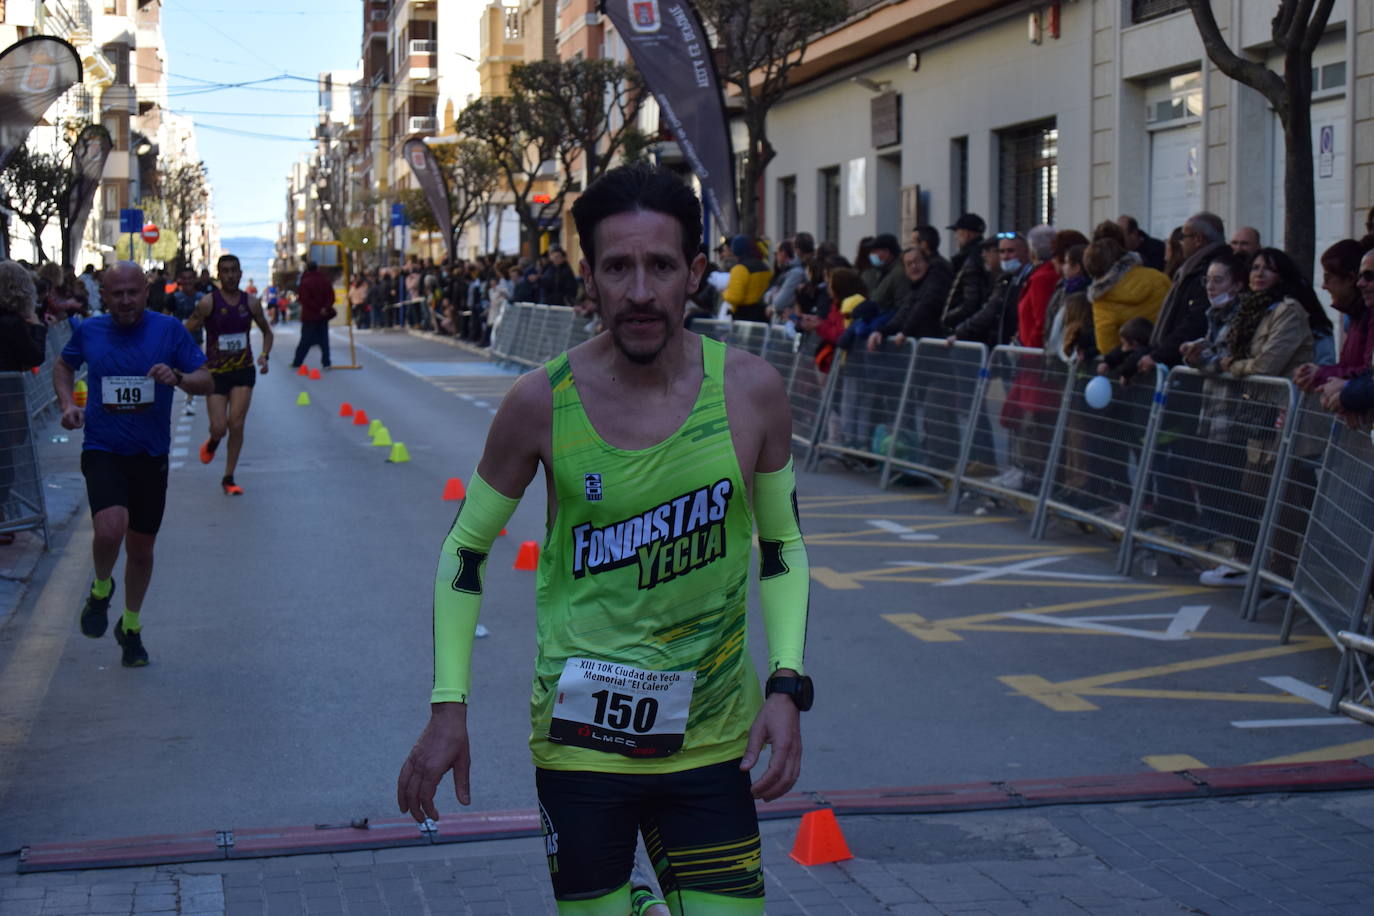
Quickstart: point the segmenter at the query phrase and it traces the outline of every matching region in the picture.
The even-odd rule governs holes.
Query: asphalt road
[[[431,591],[435,556],[457,504],[440,499],[447,477],[467,478],[475,466],[490,416],[515,376],[448,344],[395,332],[359,333],[361,371],[336,370],[313,382],[285,370],[296,334],[282,330],[271,375],[259,378],[237,479],[247,494],[231,500],[219,492],[220,463],[205,468],[194,455],[206,431],[204,412],[176,420],[174,467],[154,582],[143,614],[151,667],[123,670],[115,641],[83,639],[75,622],[89,579],[89,526],[84,509],[56,542],[22,605],[0,633],[0,700],[8,709],[0,736],[0,851],[35,842],[272,825],[335,823],[394,814],[394,775],[429,713]],[[813,572],[808,668],[818,684],[816,708],[804,718],[806,753],[799,789],[819,790],[1213,766],[1374,753],[1369,729],[1326,714],[1316,703],[1335,668],[1336,653],[1307,626],[1285,647],[1277,642],[1278,607],[1252,625],[1237,618],[1238,592],[1199,589],[1193,572],[1164,561],[1157,577],[1122,580],[1112,575],[1114,544],[1060,524],[1038,543],[1013,509],[948,513],[941,493],[924,486],[878,490],[875,478],[823,463],[819,473],[801,475],[801,505]],[[526,707],[534,638],[533,573],[511,569],[519,542],[543,538],[544,489],[536,484],[492,553],[483,619],[492,634],[477,644],[472,712],[474,808],[530,808],[534,800]],[[344,400],[383,422],[412,458],[396,465],[338,410]],[[80,438],[53,444],[43,435],[47,471],[75,470]],[[458,809],[448,786],[441,790],[441,811]]]

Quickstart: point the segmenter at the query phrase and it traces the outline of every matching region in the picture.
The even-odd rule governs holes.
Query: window
[[[1131,19],[1134,24],[1165,16],[1184,10],[1188,8],[1187,0],[1131,0]]]
[[[839,165],[819,170],[819,191],[820,207],[819,222],[821,230],[821,240],[839,243],[839,222],[841,195],[840,174]]]
[[[1201,118],[1203,106],[1202,79],[1201,70],[1193,70],[1153,82],[1146,87],[1146,123],[1154,125],[1175,120]]]
[[[779,238],[787,238],[795,235],[797,228],[796,176],[787,176],[778,180],[778,202]]]
[[[952,138],[951,145],[951,211],[950,216],[951,222],[968,211],[968,167],[969,145],[968,136]]]
[[[998,229],[1024,231],[1038,224],[1052,224],[1055,218],[1058,184],[1057,150],[1058,134],[1054,120],[999,131],[999,188]]]

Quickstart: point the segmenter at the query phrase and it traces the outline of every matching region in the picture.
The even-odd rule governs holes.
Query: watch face
[[[793,696],[800,711],[806,711],[810,709],[814,701],[814,689],[812,679],[808,676],[804,676],[799,679],[798,690]]]

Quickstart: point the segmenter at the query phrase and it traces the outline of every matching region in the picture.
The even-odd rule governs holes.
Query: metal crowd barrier
[[[0,372],[0,534],[40,528],[46,545],[48,536],[43,485],[34,432],[36,424],[30,406],[31,380],[42,377],[29,372]]]
[[[57,401],[52,379],[53,365],[63,349],[72,337],[73,331],[68,321],[61,321],[48,327],[45,349],[45,359],[36,372],[24,373],[24,392],[28,413],[36,421],[50,410],[55,409]],[[82,366],[78,373],[78,378],[84,377],[86,367]]]
[[[1000,345],[991,351],[981,387],[977,388],[959,472],[951,487],[950,507],[955,509],[964,498],[976,493],[1031,506],[1033,533],[1038,535],[1043,526],[1045,499],[1052,477],[1045,470],[1056,466],[1067,415],[1065,407],[1074,377],[1067,363],[1039,349]]]
[[[856,460],[875,466],[885,461],[891,445],[890,437],[904,411],[907,394],[910,390],[915,341],[907,341],[899,347],[889,341],[871,352],[862,341],[857,341],[852,348],[837,357],[831,371],[835,378],[822,416],[828,425],[813,444],[809,464],[812,468],[826,455]]]

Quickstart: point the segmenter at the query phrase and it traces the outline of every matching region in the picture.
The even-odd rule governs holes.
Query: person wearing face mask
[[[869,298],[883,311],[895,310],[906,302],[911,290],[911,284],[901,263],[901,247],[895,236],[885,232],[874,239],[868,255],[870,264],[879,270],[879,279],[875,287],[871,289]]]
[[[1024,284],[1033,267],[1025,238],[1014,232],[1000,232],[997,238],[999,259],[1002,273],[996,278],[989,295],[981,308],[954,328],[946,341],[951,345],[957,340],[981,341],[991,347],[1009,342],[1017,333],[1017,305]]]

